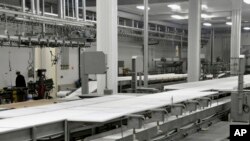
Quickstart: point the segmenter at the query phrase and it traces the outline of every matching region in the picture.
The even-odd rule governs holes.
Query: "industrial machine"
[[[179,74],[183,72],[182,68],[183,62],[184,61],[182,61],[178,58],[167,58],[163,57],[159,59],[157,58],[153,59],[153,60],[155,63],[155,67],[158,73],[179,73]]]
[[[143,73],[143,68],[142,64],[144,63],[140,62],[140,58],[142,57],[134,56],[132,58],[132,69],[130,73],[131,73],[131,88],[127,89],[126,92],[129,93],[145,93],[143,94],[150,93],[155,93],[159,92],[159,90],[155,88],[147,88],[143,87],[143,81],[142,77]]]
[[[33,81],[28,82],[28,94],[32,95],[33,99],[47,99],[51,97],[49,95],[50,91],[54,88],[53,84],[54,85],[53,79],[47,79],[46,76],[46,70],[44,69],[39,69],[37,70],[37,74],[38,80],[35,82],[31,82]]]
[[[243,56],[239,58],[239,64],[238,68],[239,68],[237,72],[239,72],[238,77],[238,87],[237,91],[233,91],[231,97],[231,120],[235,122],[244,122],[249,123],[250,121],[250,91],[242,89],[244,88],[244,81],[245,65],[245,61],[246,61],[244,56]]]
[[[82,90],[82,94],[89,94],[89,84],[88,86],[89,78],[88,74],[106,74],[107,67],[106,64],[106,58],[104,53],[102,52],[83,52],[81,55],[81,74]],[[106,87],[106,89],[105,93],[111,93],[112,95],[112,90],[107,90],[107,86]],[[107,78],[107,74],[105,78],[106,80]],[[106,82],[106,86],[107,84]],[[93,59],[94,58],[96,59]]]
[[[0,92],[0,104],[7,104],[11,103],[22,102],[27,100],[27,89],[26,87],[22,88],[12,87],[6,87],[1,91]]]

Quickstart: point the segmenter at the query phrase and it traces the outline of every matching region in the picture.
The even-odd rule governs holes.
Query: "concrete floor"
[[[229,133],[229,128],[230,122],[220,122],[216,124],[215,124],[212,126],[207,129],[209,130],[202,131],[187,137],[188,138],[186,138],[180,141],[228,141]]]

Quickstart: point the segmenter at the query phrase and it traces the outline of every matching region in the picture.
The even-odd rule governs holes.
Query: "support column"
[[[237,74],[238,70],[238,61],[234,59],[237,58],[239,58],[240,53],[241,41],[241,26],[242,8],[242,0],[236,0],[238,1],[232,0],[232,6],[233,8],[232,13],[232,17],[231,36],[231,53],[230,70],[232,75],[233,75]]]
[[[58,18],[63,18],[63,1],[62,0],[58,0]]]
[[[75,0],[75,12],[76,20],[79,21],[79,0]]]
[[[67,0],[67,16],[69,17],[70,16],[69,11],[70,13],[69,6],[69,0]]]
[[[144,87],[148,87],[148,0],[144,0]]]
[[[86,21],[86,0],[82,0],[82,9],[83,21]]]
[[[75,0],[71,0],[72,2],[72,16],[74,19],[75,15]]]
[[[211,63],[210,61],[211,65],[213,65],[213,60],[215,59],[213,59],[214,45],[214,40],[215,36],[214,31],[214,27],[212,30],[211,28],[210,42],[210,48],[211,46],[210,51],[210,59]]]
[[[26,0],[22,0],[22,12],[25,12],[26,10]]]
[[[117,80],[118,74],[117,70],[118,66],[117,67],[118,57],[118,32],[117,25],[118,27],[117,18],[118,14],[117,0],[97,0],[97,51],[103,51],[107,56],[107,68],[108,66],[107,75],[107,85],[108,89],[112,89],[113,93],[117,93],[118,82]],[[105,76],[103,75],[97,75],[97,82],[98,80],[97,86],[98,90],[98,94],[103,94],[103,90],[105,89]]]
[[[192,82],[199,81],[200,73],[200,51],[201,27],[201,0],[189,0],[189,13],[188,32],[188,82]]]
[[[67,18],[66,17],[66,4],[65,0],[62,0],[62,4],[63,14],[63,19]]]
[[[42,16],[46,15],[45,14],[45,0],[42,0]]]
[[[35,14],[35,1],[33,0],[31,0],[31,8],[32,14]]]
[[[40,13],[40,0],[36,0],[36,14],[39,15]]]

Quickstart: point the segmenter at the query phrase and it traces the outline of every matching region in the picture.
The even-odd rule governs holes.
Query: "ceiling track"
[[[93,22],[83,21],[75,21],[73,20],[71,21],[64,19],[57,18],[53,17],[49,17],[38,15],[28,13],[24,13],[19,11],[14,11],[6,9],[0,8],[0,13],[11,14],[15,16],[23,17],[25,17],[23,18],[27,20],[27,16],[28,17],[33,19],[30,19],[30,20],[42,23],[46,23],[57,24],[61,25],[62,24],[66,25],[79,26],[94,26],[94,23]]]
[[[95,21],[86,21],[88,22],[80,21],[73,21],[75,20],[70,21],[65,19],[61,19],[53,17],[46,17],[44,16],[27,13],[19,12],[6,9],[0,8],[0,13],[8,14],[18,18],[20,20],[18,20],[14,18],[14,20],[19,21],[30,22],[54,25],[57,26],[64,26],[83,27],[91,31],[91,30],[96,32],[96,31],[95,27],[96,23]],[[48,39],[37,37],[14,36],[3,35],[0,35],[0,40],[4,41],[8,41],[17,42],[17,46],[21,48],[20,43],[23,42],[30,44],[48,46],[53,45],[54,47],[65,46],[84,46],[86,42],[77,42],[68,40],[52,39]],[[171,41],[187,43],[187,39],[188,39],[187,35],[183,33],[176,33],[166,32],[154,30],[149,30],[149,38],[150,40]],[[144,29],[133,27],[128,26],[118,25],[119,31],[118,29],[118,33],[119,37],[126,37],[143,38],[143,35]],[[210,39],[202,37],[202,43],[205,43]]]
[[[86,47],[84,48],[90,47],[90,43],[86,42],[67,41],[63,40],[51,39],[46,39],[35,37],[28,37],[16,36],[0,35],[0,46],[3,47],[17,47],[24,48],[41,47],[83,47],[81,48]]]

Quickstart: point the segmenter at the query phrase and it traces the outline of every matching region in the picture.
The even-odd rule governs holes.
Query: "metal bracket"
[[[175,115],[178,119],[178,116],[182,115],[185,108],[185,105],[181,104],[174,104],[172,105],[171,106],[171,111],[172,115]]]
[[[151,119],[154,121],[160,121],[164,122],[165,118],[165,116],[168,112],[164,109],[155,109],[150,111],[152,111],[151,116],[153,117]]]
[[[164,122],[165,120],[165,116],[168,112],[164,109],[153,109],[151,114],[152,118],[151,117],[152,120],[157,122],[157,131],[158,133],[162,133],[162,130],[160,128],[160,121]]]
[[[203,109],[206,107],[212,106],[211,105],[211,99],[207,97],[203,97],[198,99],[200,107]]]
[[[185,106],[186,106],[186,110],[190,112],[196,111],[198,107],[199,103],[199,101],[195,100],[192,100],[184,102]]]
[[[128,128],[139,129],[141,129],[144,123],[145,117],[142,115],[131,115],[127,116],[128,118]]]
[[[133,130],[133,141],[137,141],[136,136],[136,129],[141,129],[144,123],[145,117],[142,115],[129,115],[128,118],[128,128],[132,128]]]

